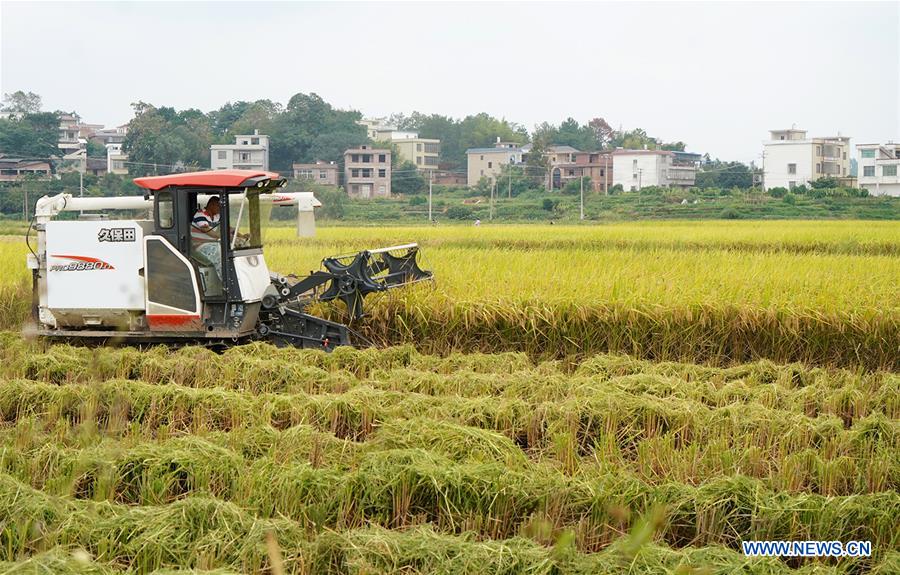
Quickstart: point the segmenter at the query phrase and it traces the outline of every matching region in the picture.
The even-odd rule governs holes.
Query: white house
[[[612,173],[613,185],[620,184],[624,191],[636,191],[648,186],[688,188],[694,186],[697,167],[700,158],[698,154],[660,150],[638,150],[618,149],[611,153],[613,160]]]
[[[506,165],[515,165],[523,163],[523,152],[522,148],[498,147],[491,148],[471,148],[466,150],[467,160],[467,186],[475,187],[483,176],[493,181],[502,173],[502,167]]]
[[[122,175],[128,174],[128,170],[126,164],[128,158],[127,154],[123,151],[123,143],[110,143],[105,145],[107,152],[107,172]]]
[[[849,138],[840,136],[832,137],[808,138],[805,130],[791,129],[770,131],[770,140],[764,142],[763,165],[763,184],[766,190],[778,187],[790,189],[796,186],[805,185],[820,178],[831,177],[840,179],[849,178]]]
[[[211,169],[246,169],[269,170],[269,136],[260,134],[255,129],[253,135],[235,135],[235,144],[216,144],[210,146],[211,154]]]
[[[900,196],[900,176],[898,176],[898,165],[900,165],[900,144],[889,143],[887,144],[858,144],[856,147],[858,155],[857,174],[859,187],[867,189],[871,195],[877,195]]]

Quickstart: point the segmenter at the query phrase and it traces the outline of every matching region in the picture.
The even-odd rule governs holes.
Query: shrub
[[[720,217],[723,219],[729,219],[731,220],[736,219],[740,219],[741,217],[740,213],[736,209],[732,208],[726,208],[721,212]]]
[[[785,196],[785,195],[789,193],[787,189],[783,187],[774,187],[770,189],[769,188],[768,192],[771,196],[777,198],[781,198]]]
[[[793,193],[788,193],[783,196],[782,201],[787,204],[791,205],[795,205],[796,201],[796,197]]]
[[[446,211],[446,216],[451,219],[462,220],[467,219],[471,219],[473,215],[473,210],[467,206],[461,205],[450,206]]]

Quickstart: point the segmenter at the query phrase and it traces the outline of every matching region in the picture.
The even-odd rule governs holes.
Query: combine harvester
[[[33,274],[33,311],[36,333],[41,336],[132,342],[185,342],[224,345],[262,340],[281,345],[330,350],[339,345],[353,345],[348,326],[305,313],[311,303],[340,299],[346,303],[351,320],[362,317],[364,296],[432,278],[432,274],[418,268],[416,243],[324,258],[321,270],[301,278],[270,273],[263,256],[261,212],[266,205],[311,207],[318,204],[311,193],[278,193],[287,182],[276,173],[250,170],[222,170],[139,178],[133,181],[146,191],[144,197],[82,198],[64,194],[39,199],[32,226],[37,231],[37,251],[32,250],[26,261]],[[218,238],[199,242],[193,216],[212,198],[219,198]],[[113,219],[107,214],[74,220],[55,220],[56,216],[65,211],[113,211],[118,210],[148,210],[152,219]]]

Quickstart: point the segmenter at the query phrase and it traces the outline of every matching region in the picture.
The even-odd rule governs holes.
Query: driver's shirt
[[[198,210],[195,214],[192,220],[191,231],[192,240],[204,242],[213,241],[217,239],[207,233],[217,227],[219,223],[219,216],[210,214],[205,210]]]

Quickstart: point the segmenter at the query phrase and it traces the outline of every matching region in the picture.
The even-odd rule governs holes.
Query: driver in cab
[[[221,278],[222,263],[219,220],[221,207],[219,196],[212,196],[207,202],[205,208],[197,210],[192,219],[191,230],[191,236],[194,250],[206,259],[215,267],[217,273]],[[248,235],[238,233],[238,239],[244,244],[248,239]]]

